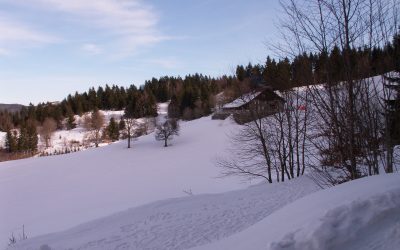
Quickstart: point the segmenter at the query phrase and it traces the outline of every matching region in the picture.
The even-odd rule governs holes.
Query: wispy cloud
[[[57,41],[58,39],[44,32],[38,31],[27,25],[11,19],[10,18],[0,17],[0,55],[6,55],[13,54],[14,50],[36,46],[44,44],[53,43]]]
[[[95,44],[89,43],[87,43],[83,45],[82,48],[83,51],[90,55],[97,55],[102,53],[103,51],[103,49],[99,46]]]
[[[176,69],[182,67],[182,63],[178,60],[175,58],[159,58],[155,59],[151,59],[147,61],[151,64],[153,64],[159,66],[165,69]]]
[[[32,0],[28,2],[20,0],[16,0],[12,1],[24,5],[29,4],[34,7],[53,12],[56,11],[72,16],[75,21],[83,26],[90,27],[95,32],[101,32],[102,35],[106,34],[108,39],[113,39],[111,47],[110,42],[102,47],[113,50],[118,49],[117,53],[132,54],[136,52],[142,47],[152,45],[172,38],[162,34],[158,28],[159,16],[155,9],[149,4],[141,0],[70,0]],[[88,34],[88,36],[95,36],[95,34]],[[102,41],[94,41],[98,44]],[[109,52],[115,54],[115,50]]]

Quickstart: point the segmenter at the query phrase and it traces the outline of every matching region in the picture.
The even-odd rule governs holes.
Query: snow
[[[103,147],[66,155],[29,159],[0,163],[0,200],[4,201],[0,207],[0,248],[5,247],[8,239],[12,234],[19,236],[23,224],[29,238],[10,248],[23,250],[46,249],[95,249],[186,249],[193,248],[199,250],[228,249],[396,249],[400,244],[400,174],[386,174],[365,178],[320,191],[311,179],[305,176],[283,183],[253,185],[238,178],[220,179],[219,170],[214,164],[216,157],[230,153],[226,149],[230,146],[227,134],[240,128],[229,120],[217,121],[206,117],[181,124],[181,136],[173,139],[171,147],[163,148],[162,143],[155,141],[153,133],[133,141],[133,149],[126,149],[126,140]],[[79,139],[82,127],[69,131],[58,131],[54,141],[55,146],[63,143],[62,137]],[[166,116],[168,104],[159,104],[160,120]],[[105,112],[108,121],[111,116],[120,117],[121,111]],[[370,79],[379,85],[380,77]],[[242,105],[234,101],[230,105]]]
[[[227,104],[224,105],[223,108],[235,108],[240,107],[245,104],[257,97],[258,95],[262,93],[263,92],[252,92],[248,94],[246,94],[244,95]]]
[[[52,154],[65,151],[65,149],[69,149],[71,151],[74,149],[84,150],[87,147],[93,147],[95,146],[84,142],[86,141],[89,133],[84,127],[83,120],[85,115],[90,115],[90,113],[87,113],[81,116],[75,115],[75,120],[77,127],[71,130],[59,130],[55,131],[51,138],[49,147],[46,149],[44,142],[39,140],[38,148],[41,153],[46,152],[44,153]],[[108,125],[110,119],[114,118],[118,123],[125,111],[115,111],[99,110],[104,115],[105,123],[104,127]],[[103,146],[108,145],[108,143],[102,143],[98,146]]]
[[[397,249],[400,244],[400,174],[386,174],[357,180],[314,193],[285,206],[256,224],[239,233],[215,243],[196,248],[198,250],[227,249],[233,250],[238,249],[245,249],[249,250],[256,249],[307,249],[311,250],[316,249]]]
[[[186,249],[218,240],[243,230],[285,205],[318,189],[310,179],[303,177],[290,182],[269,185],[263,183],[246,189],[219,194],[193,195],[181,198],[164,200],[128,210],[78,226],[63,232],[43,236],[26,240],[12,249],[38,249],[45,244],[54,249],[154,249]]]
[[[5,142],[6,132],[4,132],[0,131],[0,148],[4,148],[5,146]]]
[[[213,121],[209,116],[194,121],[181,123],[181,135],[171,141],[172,147],[164,148],[162,144],[154,139],[154,133],[144,136],[133,142],[133,148],[127,149],[127,142],[123,141],[100,148],[83,151],[71,154],[27,159],[0,163],[0,239],[0,248],[4,245],[12,233],[16,234],[20,233],[23,224],[30,237],[63,230],[74,226],[78,224],[118,212],[133,207],[163,199],[186,196],[184,190],[192,190],[193,194],[210,193],[218,193],[246,187],[250,184],[235,178],[219,179],[219,169],[214,166],[214,160],[219,152],[223,152],[229,144],[226,133],[239,127],[229,121]]]

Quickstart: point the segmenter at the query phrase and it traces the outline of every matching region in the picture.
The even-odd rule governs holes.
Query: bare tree
[[[360,80],[355,77],[368,68],[355,67],[351,57],[351,51],[359,47],[367,47],[380,46],[386,44],[396,31],[397,13],[391,9],[398,9],[397,1],[369,0],[286,0],[281,2],[285,15],[280,26],[284,43],[276,47],[281,51],[295,55],[305,52],[316,52],[322,55],[328,55],[336,46],[342,54],[339,60],[343,67],[342,75],[338,77],[329,64],[321,65],[325,76],[324,83],[315,78],[314,84],[320,83],[324,85],[310,87],[310,93],[315,111],[315,126],[322,132],[314,137],[313,144],[320,152],[322,166],[317,166],[319,174],[323,171],[330,183],[333,179],[334,184],[361,177],[367,174],[379,173],[377,165],[381,135],[379,128],[382,124],[382,118],[376,91],[366,86],[365,80]],[[367,164],[369,170],[365,173],[362,168]]]
[[[308,112],[306,108],[308,104],[308,94],[307,90],[302,91],[296,90],[292,90],[282,94],[286,102],[283,106],[277,110],[270,110],[267,103],[256,101],[252,101],[250,106],[245,110],[246,116],[250,116],[250,121],[243,124],[240,130],[231,134],[231,139],[230,158],[217,158],[217,166],[221,168],[221,172],[222,176],[228,176],[235,175],[250,179],[257,178],[261,178],[266,180],[271,184],[276,175],[276,181],[278,182],[292,179],[304,174],[307,163],[306,150],[308,123]],[[246,94],[245,86],[241,98],[243,102],[248,103],[256,90]]]
[[[128,140],[128,148],[131,148],[131,141],[134,135],[135,129],[137,127],[137,123],[135,118],[130,117],[126,116],[124,116],[125,126],[125,133]]]
[[[164,141],[164,147],[167,147],[168,145],[168,141],[173,139],[174,136],[178,136],[179,134],[179,124],[177,120],[175,119],[167,119],[162,125],[158,125],[156,128],[155,135],[156,140],[160,141]]]
[[[84,118],[84,126],[90,133],[90,140],[94,142],[96,147],[98,147],[101,140],[101,131],[105,123],[105,119],[103,114],[98,110],[94,110],[90,115],[86,115]]]
[[[39,131],[41,136],[41,138],[45,143],[46,148],[48,148],[50,145],[52,135],[53,135],[57,128],[57,124],[55,120],[52,118],[46,118],[43,123],[42,126]]]

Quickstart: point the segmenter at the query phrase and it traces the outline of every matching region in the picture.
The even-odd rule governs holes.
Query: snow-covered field
[[[23,224],[29,237],[63,230],[84,222],[147,203],[169,198],[187,196],[184,191],[190,191],[195,195],[205,193],[218,193],[246,187],[250,184],[234,178],[220,179],[218,170],[214,165],[214,160],[219,152],[223,152],[228,144],[226,133],[237,128],[231,121],[213,121],[209,116],[201,119],[181,124],[181,135],[172,141],[172,147],[164,148],[162,143],[154,140],[154,133],[141,137],[133,143],[133,148],[127,150],[125,140],[105,147],[83,151],[71,154],[27,159],[0,163],[0,246],[4,246],[12,233],[19,235]]]
[[[97,220],[78,226],[66,231],[35,238],[20,243],[16,249],[38,249],[45,244],[53,249],[87,249],[98,250],[121,249],[185,249],[209,243],[241,231],[264,218],[281,207],[318,189],[309,178],[305,177],[291,182],[270,185],[262,184],[256,185],[246,189],[219,194],[197,195],[181,198],[164,200],[128,210]]]
[[[134,140],[132,149],[126,149],[126,140],[103,147],[65,155],[20,160],[0,163],[0,249],[5,248],[12,233],[19,240],[23,225],[28,238],[9,248],[22,250],[107,249],[236,249],[394,249],[400,245],[400,174],[384,174],[357,180],[321,191],[307,175],[288,182],[271,184],[246,182],[234,177],[226,179],[217,178],[220,174],[214,163],[217,157],[232,152],[227,150],[230,145],[228,135],[240,127],[229,120],[218,121],[205,117],[197,120],[181,123],[181,135],[173,140],[171,147],[164,148],[163,143],[155,141],[153,133]],[[161,120],[165,116],[167,104],[162,104],[159,111]],[[73,133],[80,132],[78,127]]]

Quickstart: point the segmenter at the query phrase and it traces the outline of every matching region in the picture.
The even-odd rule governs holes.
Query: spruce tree
[[[180,115],[179,103],[177,98],[176,95],[173,95],[170,102],[168,106],[168,117],[171,118],[179,118],[181,114]]]
[[[33,153],[37,151],[38,140],[38,136],[37,129],[35,122],[33,120],[29,120],[27,123],[26,132],[27,130],[27,150]]]
[[[119,138],[119,127],[114,118],[112,117],[109,122],[109,124],[106,129],[108,137],[113,141],[117,141]]]
[[[5,147],[7,151],[7,152],[12,153],[17,151],[17,139],[15,134],[13,134],[11,130],[7,130],[6,136]]]
[[[70,112],[67,114],[68,118],[67,116],[67,121],[66,125],[68,131],[69,130],[76,128],[75,118],[73,113],[71,112]]]

